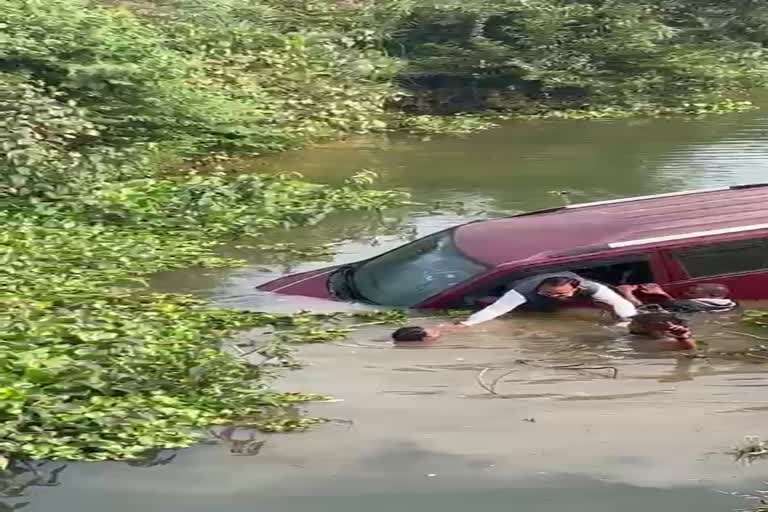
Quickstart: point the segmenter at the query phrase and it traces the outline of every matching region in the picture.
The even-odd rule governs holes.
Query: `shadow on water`
[[[4,490],[26,485],[19,496],[0,502],[0,512],[23,508],[27,512],[251,510],[267,512],[433,510],[616,512],[659,510],[726,511],[751,504],[716,491],[760,489],[764,469],[735,464],[726,451],[765,422],[766,361],[747,361],[735,354],[759,343],[734,317],[704,318],[694,326],[709,358],[692,359],[660,352],[579,312],[560,316],[521,316],[490,323],[461,336],[447,337],[438,345],[410,350],[393,350],[385,328],[362,329],[348,342],[302,348],[299,356],[307,368],[288,374],[279,384],[283,389],[327,393],[342,401],[311,406],[317,415],[352,420],[348,426],[327,425],[306,434],[245,437],[236,445],[204,445],[177,453],[160,453],[139,468],[117,463],[71,465],[60,475],[63,486],[47,488],[48,477],[20,472]],[[409,137],[363,138],[241,164],[243,171],[295,170],[319,181],[336,182],[364,167],[383,173],[383,186],[408,188],[417,202],[447,201],[463,203],[464,211],[437,213],[418,205],[376,216],[337,215],[318,225],[224,248],[227,255],[247,259],[245,268],[210,271],[198,269],[164,273],[152,280],[157,290],[196,293],[222,306],[273,311],[367,309],[358,305],[257,293],[253,286],[283,274],[368,258],[417,237],[473,219],[560,204],[554,192],[566,190],[578,201],[766,180],[768,173],[768,116],[760,111],[702,119],[512,122],[499,129],[460,139],[438,137],[425,142]],[[331,243],[329,254],[306,259],[270,256],[248,246],[270,242],[289,243],[312,249]],[[496,383],[497,399],[477,384],[477,376],[486,368],[495,376],[514,369]],[[571,364],[618,369],[614,380],[611,371],[552,368]],[[252,449],[254,457],[234,457],[232,451]]]

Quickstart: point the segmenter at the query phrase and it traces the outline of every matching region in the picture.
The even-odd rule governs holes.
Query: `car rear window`
[[[768,239],[754,239],[722,243],[675,251],[671,253],[682,264],[689,277],[694,278],[732,274],[768,269]]]

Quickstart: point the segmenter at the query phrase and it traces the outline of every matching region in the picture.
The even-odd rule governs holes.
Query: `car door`
[[[663,253],[672,281],[666,287],[673,296],[682,297],[688,289],[697,284],[710,283],[723,284],[731,290],[731,298],[738,300],[768,300],[768,234],[763,233],[755,237],[706,242],[691,246],[666,249]]]

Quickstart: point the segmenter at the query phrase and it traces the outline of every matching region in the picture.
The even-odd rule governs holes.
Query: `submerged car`
[[[424,309],[465,308],[483,304],[488,297],[501,296],[513,282],[530,275],[567,270],[593,280],[612,285],[658,283],[675,296],[696,283],[719,283],[729,286],[733,300],[768,300],[768,183],[679,192],[564,206],[497,219],[471,222],[430,235],[370,259],[351,264],[286,276],[258,286],[263,291],[389,306]]]

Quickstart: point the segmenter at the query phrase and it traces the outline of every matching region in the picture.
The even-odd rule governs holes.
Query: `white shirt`
[[[528,301],[522,294],[513,289],[507,292],[492,304],[481,310],[473,314],[460,324],[471,326],[494,319],[517,308]],[[606,286],[598,283],[598,289],[591,297],[591,299],[611,306],[618,317],[625,320],[637,314],[637,310],[633,304]]]

